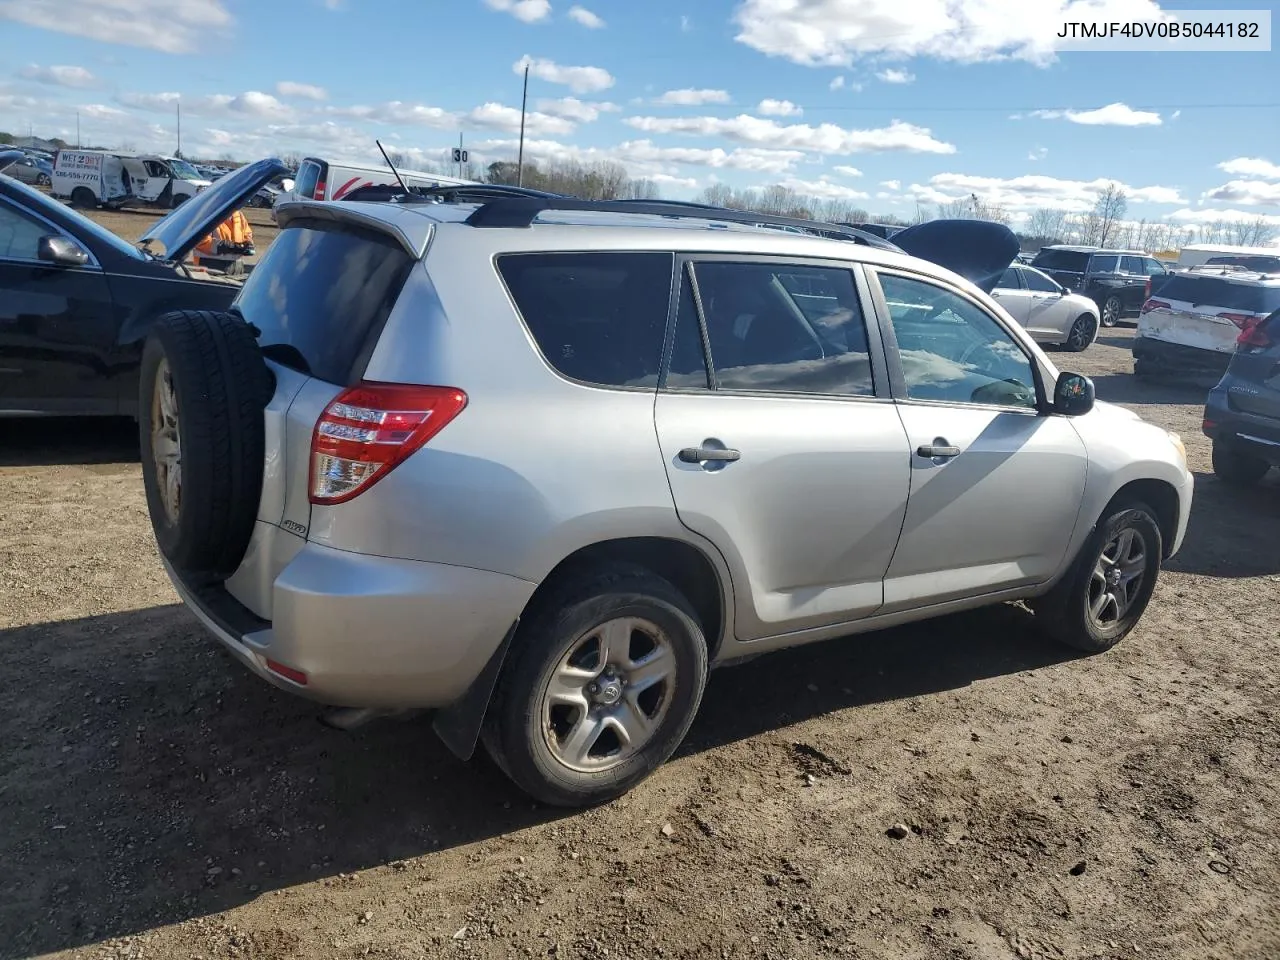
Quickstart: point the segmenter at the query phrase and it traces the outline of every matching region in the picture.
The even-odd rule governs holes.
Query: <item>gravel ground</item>
[[[713,674],[699,719],[680,754],[629,796],[597,810],[569,815],[530,804],[483,758],[463,765],[445,751],[423,717],[339,733],[318,724],[316,709],[257,681],[223,654],[179,604],[161,571],[148,527],[132,425],[57,422],[0,423],[0,597],[0,957],[109,958],[744,957],[775,958],[1275,958],[1280,956],[1280,679],[1280,481],[1240,493],[1210,476],[1197,391],[1140,384],[1130,376],[1129,329],[1116,329],[1082,356],[1059,355],[1061,364],[1095,376],[1099,393],[1183,434],[1199,483],[1188,540],[1163,577],[1141,629],[1110,654],[1083,659],[1041,637],[1027,611],[1013,605],[774,655]]]

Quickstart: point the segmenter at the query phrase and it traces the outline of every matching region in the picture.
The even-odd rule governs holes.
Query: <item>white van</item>
[[[396,174],[389,167],[365,166],[309,157],[301,161],[292,190],[280,192],[276,204],[296,199],[319,200],[339,200],[355,189],[367,186],[397,184]],[[425,187],[447,185],[467,185],[475,182],[447,176],[400,169],[400,174],[409,187]]]
[[[1252,247],[1217,244],[1192,244],[1182,248],[1179,254],[1178,267],[1180,269],[1203,265],[1235,266],[1267,272],[1280,269],[1280,247]]]
[[[55,197],[66,198],[78,207],[117,206],[139,201],[164,207],[176,207],[212,184],[189,163],[181,158],[100,151],[61,150],[55,159],[52,192]]]

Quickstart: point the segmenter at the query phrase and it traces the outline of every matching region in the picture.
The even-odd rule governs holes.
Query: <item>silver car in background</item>
[[[1194,487],[1180,439],[1123,409],[1095,402],[1088,378],[1061,372],[985,291],[1017,252],[973,281],[899,250],[757,228],[726,212],[677,205],[505,199],[478,204],[293,202],[278,207],[282,230],[227,314],[186,310],[160,319],[145,349],[140,397],[142,457],[149,510],[165,566],[183,600],[239,661],[275,686],[322,702],[361,710],[435,708],[435,730],[464,759],[480,739],[499,766],[536,799],[565,806],[598,803],[629,790],[672,754],[694,720],[710,665],[1009,600],[1028,600],[1054,636],[1085,651],[1105,651],[1133,630],[1186,529]],[[945,242],[945,231],[924,225],[915,237]]]
[[[1087,297],[1072,293],[1044,273],[1032,267],[1018,264],[1006,268],[991,295],[1038,343],[1058,344],[1074,352],[1083,351],[1095,341],[1099,330],[1099,311],[1096,303]]]

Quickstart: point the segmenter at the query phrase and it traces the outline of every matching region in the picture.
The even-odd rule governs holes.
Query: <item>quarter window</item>
[[[1033,408],[1037,407],[1036,381],[1031,361],[1007,332],[993,318],[975,304],[957,294],[921,280],[882,273],[880,280],[898,346],[909,399],[918,400]]]
[[[1020,289],[1021,285],[1019,278],[1019,271],[1011,267],[1005,269],[996,287],[1006,289]]]
[[[498,268],[519,311],[546,360],[561,373],[573,379],[602,386],[653,387],[657,385],[671,289],[673,255],[669,253],[577,253],[513,254],[498,258]]]
[[[1144,265],[1143,258],[1135,256],[1126,256],[1121,258],[1121,272],[1128,275],[1134,275],[1145,276],[1146,272]]]
[[[839,268],[761,263],[703,262],[694,267],[717,389],[856,397],[875,395],[866,326],[851,271]]]
[[[38,259],[39,240],[42,236],[49,235],[52,231],[47,227],[4,204],[0,204],[0,258],[31,260]]]
[[[1057,292],[1058,286],[1052,281],[1038,272],[1033,270],[1023,270],[1022,274],[1028,289],[1035,292]]]

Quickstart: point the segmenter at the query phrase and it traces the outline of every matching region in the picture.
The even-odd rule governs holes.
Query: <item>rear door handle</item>
[[[932,444],[923,444],[917,448],[917,453],[921,458],[932,459],[951,458],[959,456],[961,452],[959,447],[947,444],[940,439]]]
[[[683,448],[678,453],[678,459],[686,463],[694,464],[711,461],[728,462],[738,461],[741,455],[739,450],[732,449],[697,447]]]

